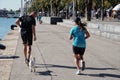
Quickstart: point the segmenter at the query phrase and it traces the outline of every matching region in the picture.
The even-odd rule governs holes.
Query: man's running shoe
[[[85,70],[85,61],[81,61],[81,69],[82,71]]]
[[[29,60],[27,59],[25,59],[25,63],[26,63],[28,67],[29,65]]]

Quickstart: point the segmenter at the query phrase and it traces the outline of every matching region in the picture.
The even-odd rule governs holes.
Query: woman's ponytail
[[[85,29],[84,25],[85,27],[86,25],[86,23],[82,23],[80,18],[77,17],[74,21],[75,21],[78,26],[82,29]]]

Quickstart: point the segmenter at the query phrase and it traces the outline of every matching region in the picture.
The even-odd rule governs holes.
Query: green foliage
[[[34,10],[39,11],[43,10],[50,11],[50,5],[53,1],[53,12],[57,14],[56,12],[57,12],[63,9],[64,8],[66,8],[64,7],[73,1],[74,0],[33,0],[32,7],[28,10],[30,11]],[[110,8],[112,5],[113,7],[120,2],[120,0],[104,0],[104,8]],[[85,1],[87,0],[77,0],[78,6],[78,10],[82,10],[85,9]],[[101,1],[103,0],[92,0],[92,5],[93,9],[95,6],[96,8],[101,7],[102,2]]]

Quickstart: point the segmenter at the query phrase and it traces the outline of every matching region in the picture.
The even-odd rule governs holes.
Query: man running
[[[25,61],[28,66],[29,64],[29,63],[31,52],[31,48],[33,40],[33,35],[34,37],[34,42],[36,39],[36,32],[35,28],[36,24],[35,18],[37,17],[37,12],[33,11],[33,13],[32,11],[30,15],[26,15],[21,17],[16,20],[16,24],[19,26],[20,26],[21,30],[20,34],[21,32],[21,36],[24,46],[24,51]]]

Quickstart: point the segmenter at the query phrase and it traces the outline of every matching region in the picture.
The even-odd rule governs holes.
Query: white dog
[[[29,69],[30,67],[31,72],[35,72],[35,56],[34,58],[31,56],[29,64]]]

